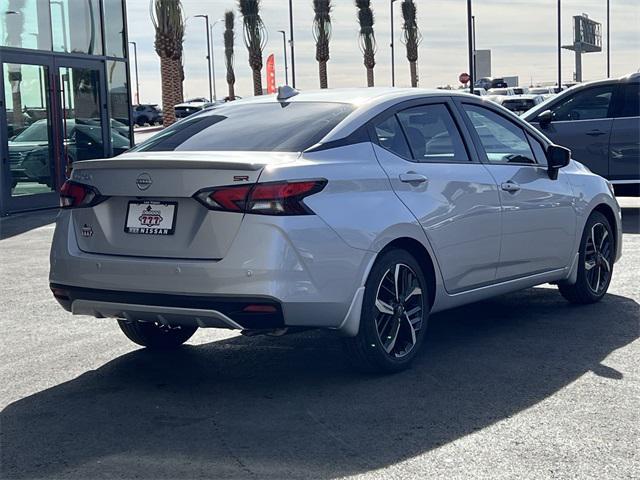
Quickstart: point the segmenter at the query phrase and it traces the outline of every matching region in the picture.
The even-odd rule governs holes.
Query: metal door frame
[[[60,127],[60,135],[58,135],[58,140],[60,147],[59,157],[62,168],[60,172],[60,182],[64,182],[66,178],[65,171],[67,164],[64,154],[64,142],[63,138],[64,132],[64,94],[63,87],[60,83],[60,73],[62,68],[82,68],[91,69],[97,71],[99,76],[99,98],[100,118],[102,125],[102,142],[104,153],[100,158],[105,157],[109,157],[111,153],[111,146],[110,123],[108,99],[108,94],[106,82],[106,62],[104,59],[76,58],[68,58],[56,57],[53,61],[53,71],[55,90],[56,112],[58,115],[58,124]]]
[[[9,169],[9,156],[8,137],[6,129],[8,122],[4,95],[0,100],[0,127],[0,155],[1,159],[0,170],[1,184],[0,211],[5,213],[23,211],[57,206],[59,185],[56,177],[55,191],[18,197],[12,197],[11,192],[11,175]],[[45,68],[45,89],[49,106],[48,117],[50,121],[50,140],[53,149],[54,177],[58,176],[60,169],[59,156],[56,148],[55,127],[57,120],[56,104],[53,85],[54,70],[55,70],[53,58],[49,55],[22,52],[18,53],[3,51],[0,66],[4,72],[4,64],[14,64],[40,66]],[[6,93],[3,72],[0,76],[0,89]]]

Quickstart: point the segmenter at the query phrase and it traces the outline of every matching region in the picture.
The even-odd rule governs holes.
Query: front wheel
[[[196,331],[198,327],[176,326],[169,326],[151,322],[145,322],[118,320],[119,326],[123,332],[130,340],[139,345],[153,349],[164,350],[177,348],[189,339]]]
[[[593,212],[587,221],[582,237],[580,246],[577,279],[576,284],[559,283],[559,289],[564,298],[575,304],[588,304],[598,302],[606,294],[612,277],[615,251],[615,240],[611,226],[607,218],[599,212]]]
[[[427,292],[427,284],[421,267],[412,255],[405,251],[397,249],[386,252],[376,261],[367,280],[361,315],[359,331],[356,337],[346,339],[347,350],[352,360],[358,368],[371,372],[397,372],[409,367],[423,342],[425,336],[429,306]]]

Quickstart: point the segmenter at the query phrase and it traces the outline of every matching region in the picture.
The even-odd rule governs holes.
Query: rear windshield
[[[269,151],[296,152],[303,151],[317,143],[354,110],[352,105],[339,103],[303,102],[291,103],[270,103],[229,105],[221,106],[186,119],[172,126],[133,149],[133,151]]]

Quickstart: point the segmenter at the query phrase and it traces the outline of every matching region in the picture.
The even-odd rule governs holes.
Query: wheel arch
[[[435,266],[430,254],[426,247],[416,239],[409,237],[400,237],[390,242],[377,254],[376,259],[389,250],[398,249],[404,250],[410,253],[418,262],[422,269],[428,284],[428,295],[429,305],[433,306],[435,300],[436,282],[436,275]]]
[[[615,239],[618,239],[619,232],[618,231],[618,226],[615,213],[612,208],[608,204],[604,203],[600,203],[594,207],[589,215],[589,216],[594,212],[598,212],[604,215],[607,219],[613,231]],[[614,249],[614,258],[616,258],[618,252],[617,251],[618,248],[617,241],[613,241]]]

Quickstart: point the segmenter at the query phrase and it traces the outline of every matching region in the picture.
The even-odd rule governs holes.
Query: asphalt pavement
[[[432,316],[427,344],[411,370],[392,376],[362,375],[349,368],[338,338],[328,333],[310,332],[278,338],[246,338],[227,331],[199,330],[186,347],[174,353],[153,353],[137,347],[125,338],[114,321],[70,316],[55,303],[48,289],[48,249],[53,231],[52,212],[17,216],[0,222],[0,320],[2,327],[0,374],[0,478],[117,478],[121,479],[226,478],[286,479],[295,478],[435,479],[470,478],[590,478],[597,479],[640,478],[640,211],[637,199],[624,203],[624,257],[615,270],[609,294],[597,306],[571,307],[552,286],[538,287]]]

